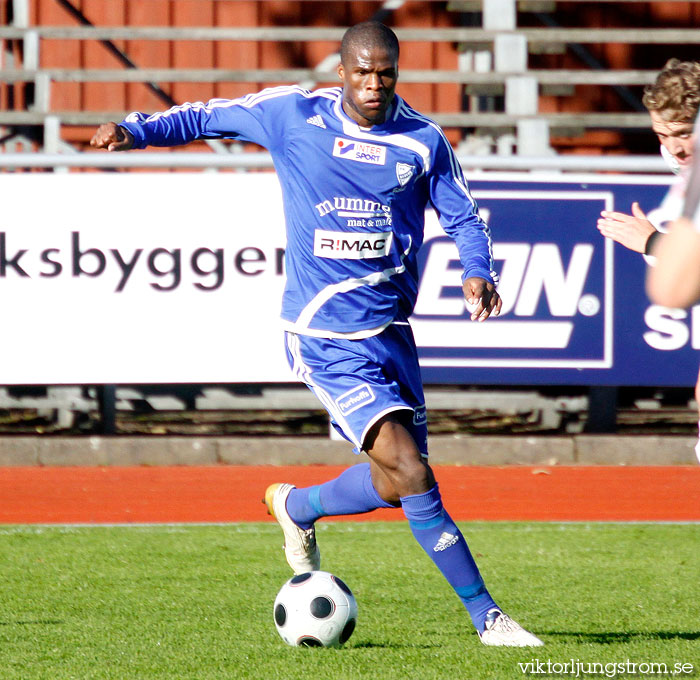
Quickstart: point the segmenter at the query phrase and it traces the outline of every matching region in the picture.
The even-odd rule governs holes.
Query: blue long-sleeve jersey
[[[254,142],[270,150],[282,189],[287,228],[286,265],[287,280],[282,305],[282,318],[286,329],[306,335],[360,338],[378,333],[394,320],[406,320],[413,310],[418,290],[417,253],[423,241],[425,209],[432,204],[446,233],[455,240],[463,268],[463,278],[477,276],[495,282],[489,229],[480,217],[453,152],[440,127],[395,96],[384,123],[365,130],[342,111],[342,88],[321,89],[311,92],[299,87],[275,87],[237,99],[186,104],[147,117],[133,112],[120,124],[134,135],[134,148],[181,145],[196,139],[231,138]]]

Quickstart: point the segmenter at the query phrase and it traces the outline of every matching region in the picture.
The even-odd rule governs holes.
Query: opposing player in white
[[[696,147],[692,169],[689,178],[681,217],[672,224],[668,234],[660,240],[654,250],[656,258],[655,266],[649,268],[647,279],[647,290],[653,302],[669,307],[684,308],[700,302],[700,168],[697,163],[700,156],[697,152],[698,137],[697,124],[694,136]],[[700,405],[700,376],[696,386],[695,397]],[[696,455],[700,463],[700,440],[695,447]]]
[[[654,252],[670,224],[681,216],[690,172],[695,154],[696,136],[694,132],[694,125],[700,104],[700,62],[683,62],[677,59],[670,59],[658,75],[654,83],[645,90],[643,102],[649,111],[652,129],[659,139],[661,155],[677,177],[660,206],[645,214],[636,202],[632,204],[632,215],[614,211],[603,211],[597,225],[602,235],[612,239],[629,249],[643,254],[648,264],[653,266],[655,262]],[[696,379],[695,398],[700,411],[700,371]],[[700,416],[699,412],[698,431],[698,441],[695,447],[696,456],[700,463]]]

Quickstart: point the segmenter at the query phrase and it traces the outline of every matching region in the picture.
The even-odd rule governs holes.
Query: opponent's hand
[[[482,322],[486,320],[492,313],[495,318],[501,311],[502,301],[497,291],[492,283],[480,277],[470,277],[465,280],[462,287],[465,300],[468,304],[468,308],[471,308],[471,320]]]
[[[132,148],[134,141],[133,135],[126,129],[113,122],[100,125],[90,141],[90,145],[96,148],[105,148],[109,151],[126,151]]]
[[[602,211],[596,226],[602,235],[613,240],[629,249],[644,254],[646,244],[649,237],[656,230],[636,201],[632,205],[632,215],[616,212]]]

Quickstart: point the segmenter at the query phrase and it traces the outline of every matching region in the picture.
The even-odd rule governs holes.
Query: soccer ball
[[[349,639],[355,628],[358,610],[356,600],[349,587],[338,577],[323,571],[314,571],[296,575],[283,585],[274,601],[274,618],[277,631],[285,642],[292,646],[319,647],[339,647]]]

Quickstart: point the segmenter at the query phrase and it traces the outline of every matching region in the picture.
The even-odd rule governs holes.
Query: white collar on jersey
[[[405,134],[386,134],[380,135],[372,132],[375,128],[362,128],[345,113],[342,106],[342,92],[334,106],[335,113],[343,125],[343,134],[356,139],[362,139],[391,144],[414,151],[423,159],[423,171],[428,172],[432,166],[429,147],[415,138]],[[395,120],[401,105],[400,98],[396,94],[391,104],[394,115],[390,117]],[[390,119],[389,110],[386,120]]]

